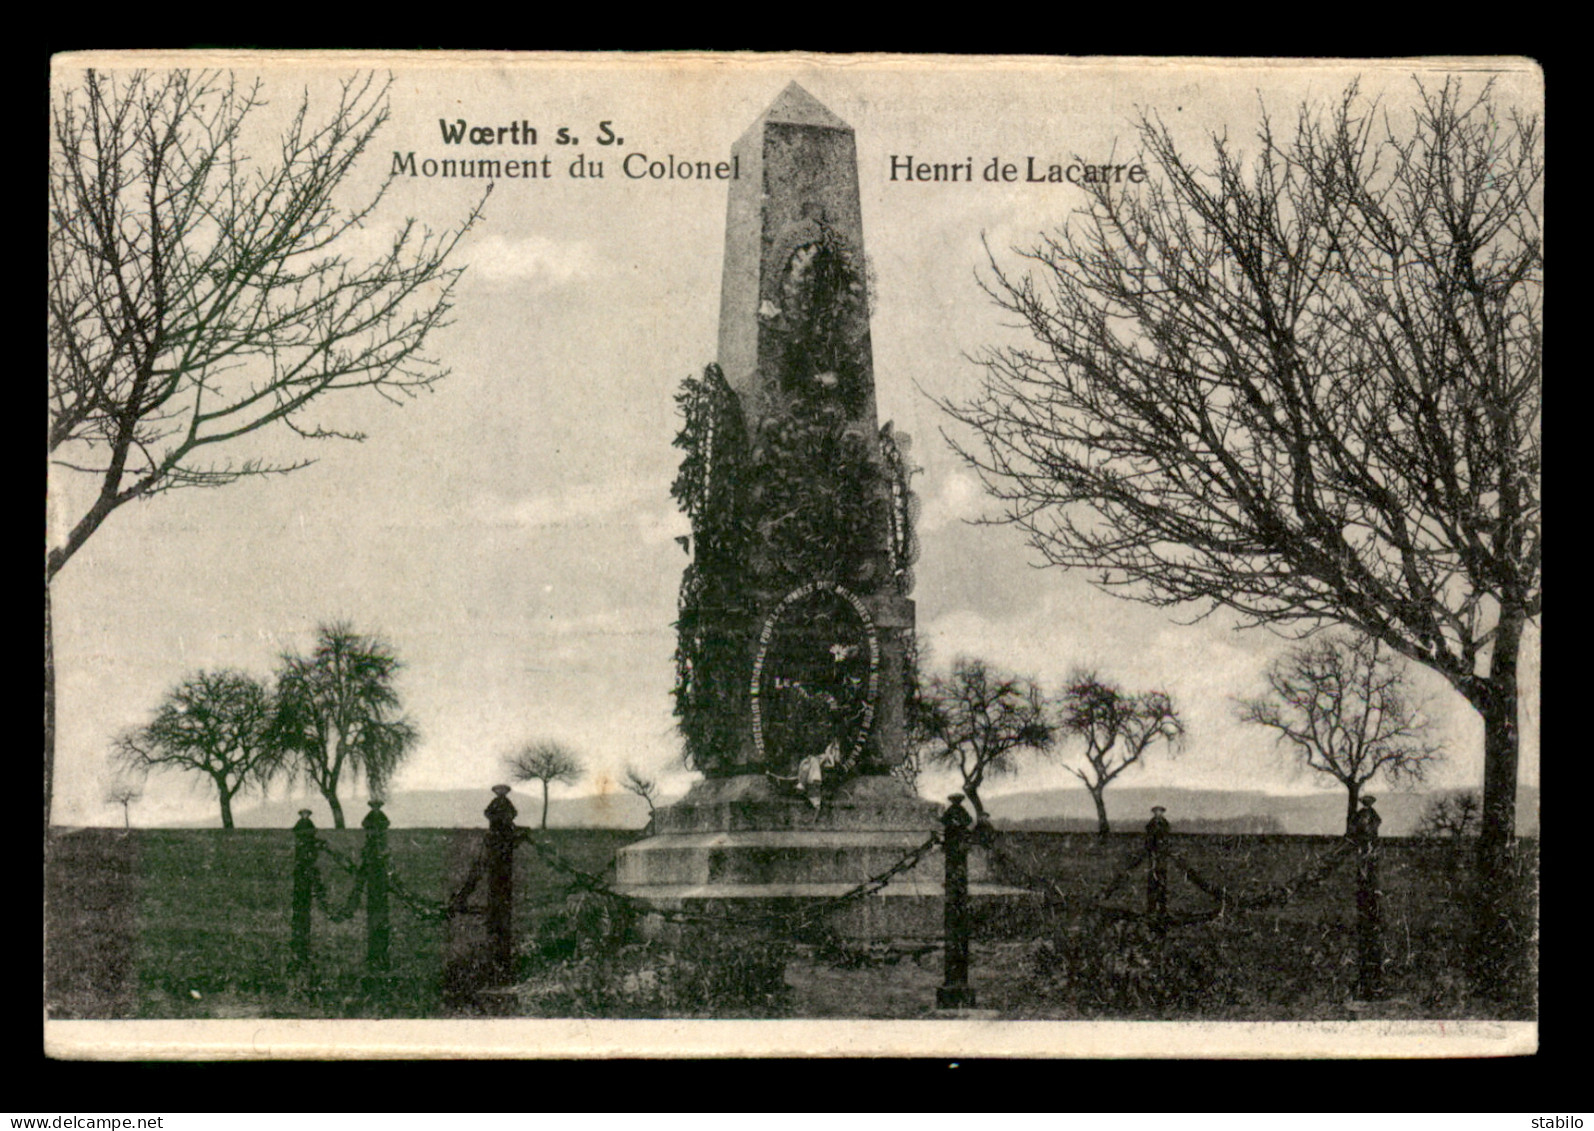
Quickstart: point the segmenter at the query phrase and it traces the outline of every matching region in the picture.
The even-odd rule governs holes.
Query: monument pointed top
[[[765,112],[764,121],[813,126],[851,131],[851,127],[821,103],[796,82],[792,80]]]

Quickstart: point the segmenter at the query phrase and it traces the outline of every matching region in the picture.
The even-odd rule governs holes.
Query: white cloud
[[[954,468],[947,471],[940,477],[940,483],[923,498],[920,533],[929,533],[943,528],[952,523],[975,519],[981,516],[988,501],[977,477],[973,473]]]
[[[469,242],[464,251],[469,267],[468,280],[515,284],[517,288],[529,288],[530,293],[552,290],[595,274],[601,262],[588,242],[577,240],[558,240],[537,234],[511,239],[494,233]]]

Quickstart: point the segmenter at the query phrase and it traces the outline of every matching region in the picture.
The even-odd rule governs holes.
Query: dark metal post
[[[1146,898],[1146,913],[1155,929],[1164,929],[1167,913],[1167,870],[1168,836],[1171,830],[1170,824],[1163,815],[1166,808],[1156,805],[1152,810],[1153,816],[1146,826],[1146,852],[1148,864]]]
[[[381,809],[382,801],[369,801],[370,810],[362,821],[365,837],[362,856],[362,868],[365,884],[367,927],[367,975],[373,982],[383,979],[389,969],[390,922],[388,900],[388,855],[387,832],[390,822]]]
[[[493,786],[494,797],[485,810],[489,825],[486,841],[487,904],[485,918],[493,975],[501,981],[512,977],[514,969],[513,908],[513,875],[517,830],[514,823],[517,811],[508,798],[510,787],[506,785]]]
[[[950,804],[942,818],[944,832],[943,849],[945,864],[944,887],[944,984],[937,989],[937,1009],[973,1008],[976,994],[968,983],[969,951],[968,880],[968,851],[972,819],[962,806],[963,794],[950,794]]]
[[[1363,1000],[1374,1000],[1384,996],[1383,975],[1383,949],[1378,834],[1381,820],[1373,806],[1375,798],[1369,795],[1361,798],[1361,808],[1354,819],[1352,832],[1357,854],[1357,923],[1358,973],[1356,996]]]
[[[309,964],[312,905],[317,851],[316,840],[316,829],[311,820],[311,809],[300,809],[298,823],[294,826],[295,848],[291,921],[291,945],[292,963],[295,970],[304,971]]]

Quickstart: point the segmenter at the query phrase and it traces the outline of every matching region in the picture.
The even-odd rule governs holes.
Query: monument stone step
[[[928,831],[827,830],[753,830],[699,834],[662,834],[626,847],[617,857],[617,877],[619,884],[842,884],[851,886],[886,872],[924,843]],[[939,849],[931,849],[909,870],[893,880],[892,887],[906,878],[927,878],[939,882],[945,867]],[[970,857],[970,879],[983,880],[989,872],[985,854],[977,851]]]

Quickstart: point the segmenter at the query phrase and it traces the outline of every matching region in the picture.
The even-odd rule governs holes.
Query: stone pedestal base
[[[707,780],[694,787],[682,801],[655,813],[653,836],[622,849],[617,856],[617,889],[662,910],[706,915],[802,917],[820,901],[833,900],[894,866],[939,828],[939,806],[914,796],[904,783],[887,776],[856,777],[841,784],[819,809],[760,774]],[[845,938],[940,937],[943,926],[943,854],[935,847],[876,893],[836,905],[815,918],[816,925]],[[987,856],[976,848],[969,857],[970,897],[976,917],[991,909],[992,901],[1031,900],[1031,893],[990,883]]]

